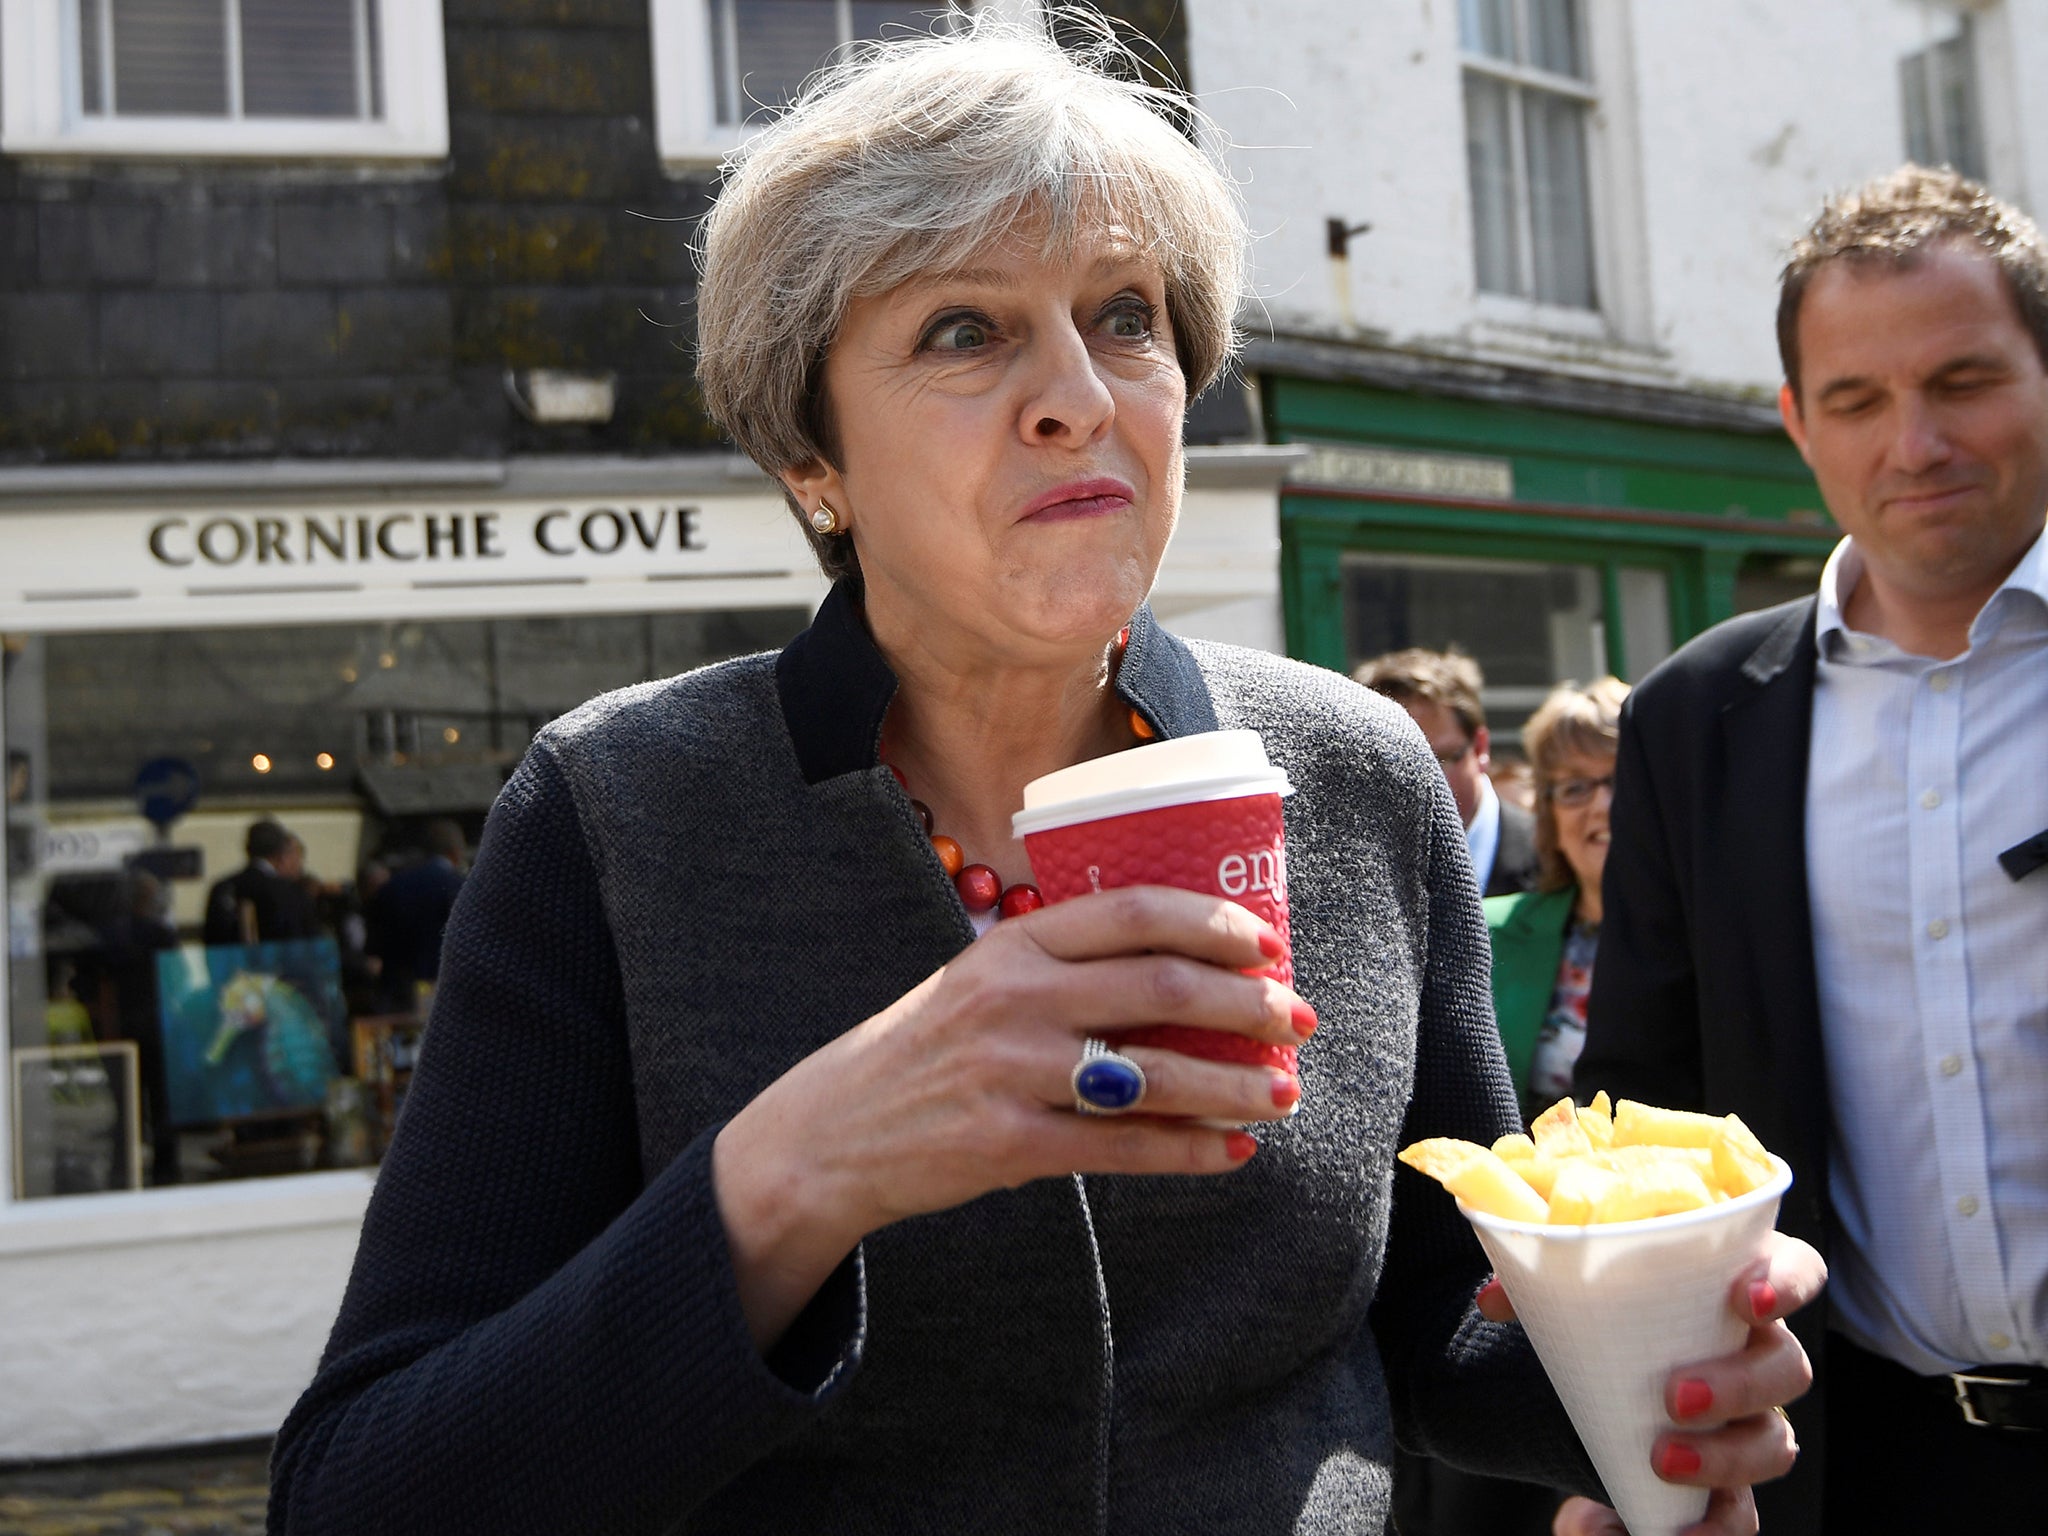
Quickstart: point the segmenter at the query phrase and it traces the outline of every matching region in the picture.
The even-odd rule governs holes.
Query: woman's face
[[[1564,757],[1558,772],[1547,780],[1545,790],[1554,820],[1558,849],[1573,872],[1581,891],[1599,892],[1610,838],[1609,825],[1615,757],[1611,754],[1597,754],[1575,751]]]
[[[958,270],[931,273],[850,305],[823,372],[840,461],[785,476],[808,510],[822,497],[852,530],[876,632],[913,640],[959,664],[1048,664],[1101,645],[1146,597],[1177,516],[1182,480],[1181,426],[1186,399],[1158,263],[1106,226],[1065,265],[1052,265],[1020,243],[992,246]]]

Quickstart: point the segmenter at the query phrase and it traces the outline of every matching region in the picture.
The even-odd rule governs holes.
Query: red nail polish
[[[1225,1141],[1226,1151],[1234,1162],[1242,1163],[1250,1158],[1257,1149],[1257,1144],[1253,1136],[1248,1133],[1240,1131],[1227,1134]]]
[[[1297,1079],[1284,1073],[1275,1073],[1271,1083],[1271,1096],[1275,1108],[1288,1109],[1298,1103],[1302,1096],[1301,1085]]]
[[[1701,1470],[1702,1460],[1699,1452],[1690,1445],[1675,1441],[1666,1444],[1659,1455],[1659,1474],[1668,1481],[1695,1475]]]
[[[1277,960],[1283,957],[1286,952],[1286,945],[1277,933],[1269,928],[1259,933],[1258,942],[1261,953],[1268,960]]]
[[[1290,1016],[1292,1025],[1298,1035],[1306,1038],[1312,1034],[1318,1026],[1318,1019],[1315,1011],[1307,1002],[1298,1000],[1292,1005]]]
[[[1753,1316],[1760,1320],[1774,1316],[1778,1305],[1778,1297],[1774,1286],[1768,1280],[1758,1280],[1750,1284],[1748,1293]]]
[[[1675,1416],[1681,1419],[1693,1418],[1706,1412],[1713,1406],[1714,1394],[1709,1384],[1699,1379],[1685,1379],[1679,1383],[1674,1394],[1675,1406]]]

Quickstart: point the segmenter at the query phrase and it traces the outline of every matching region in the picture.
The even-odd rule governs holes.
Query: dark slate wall
[[[445,0],[451,153],[443,165],[405,168],[0,161],[0,464],[296,457],[494,458],[509,453],[653,453],[715,446],[691,377],[691,231],[710,202],[709,175],[667,176],[655,152],[648,0]],[[504,372],[536,366],[618,373],[615,419],[603,427],[535,427],[505,397]],[[1172,70],[1185,72],[1185,31],[1177,0],[1100,0],[1102,8],[1156,38]],[[1210,442],[1249,431],[1239,392],[1224,390],[1197,407],[1190,439]]]
[[[446,0],[451,155],[445,164],[401,171],[305,166],[0,163],[0,462],[325,456],[493,457],[510,452],[657,452],[716,444],[697,402],[688,359],[691,225],[709,204],[706,178],[664,175],[655,152],[647,0]],[[534,427],[514,412],[503,391],[504,370],[540,366],[618,372],[618,413],[604,427]]]

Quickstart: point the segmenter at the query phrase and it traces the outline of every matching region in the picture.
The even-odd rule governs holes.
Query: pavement
[[[263,1536],[267,1492],[268,1442],[253,1441],[203,1448],[38,1464],[0,1465],[0,1536]]]

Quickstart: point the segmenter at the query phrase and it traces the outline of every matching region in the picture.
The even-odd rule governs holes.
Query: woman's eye
[[[943,322],[928,333],[925,344],[928,349],[939,351],[962,351],[975,349],[987,345],[990,338],[989,327],[981,321],[965,318],[954,318]]]
[[[1120,339],[1140,339],[1152,334],[1155,313],[1152,305],[1139,302],[1128,302],[1112,310],[1106,318],[1106,328],[1111,335]]]

